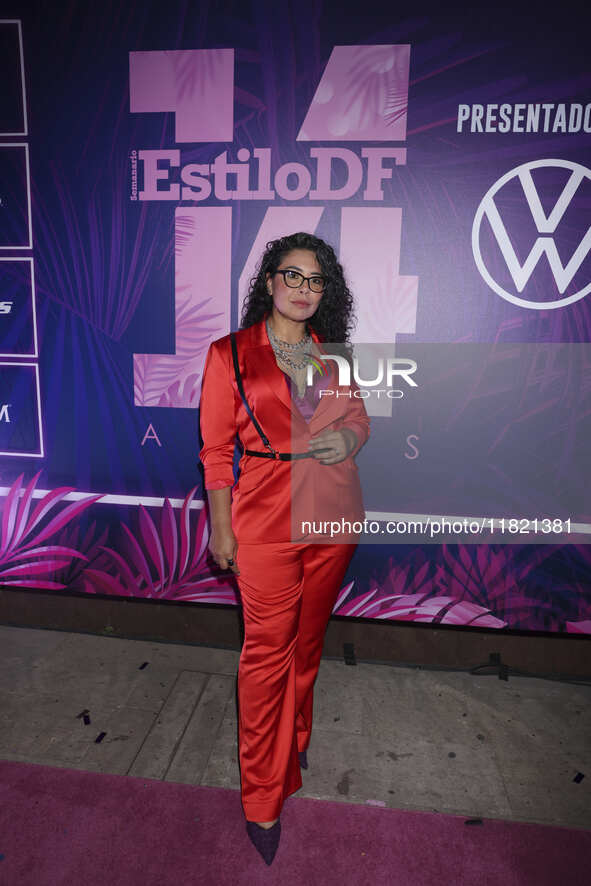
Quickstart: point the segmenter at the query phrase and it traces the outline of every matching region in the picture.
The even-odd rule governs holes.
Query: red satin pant
[[[246,819],[252,821],[271,821],[279,816],[285,799],[303,785],[297,753],[308,748],[312,727],[313,687],[318,672],[326,627],[357,543],[311,544],[286,543],[238,544],[236,560],[240,573],[237,577],[242,603],[245,635],[238,668],[239,750],[242,803]]]

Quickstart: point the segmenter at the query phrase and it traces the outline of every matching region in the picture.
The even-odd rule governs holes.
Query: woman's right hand
[[[211,532],[208,547],[216,563],[223,569],[231,569],[236,575],[240,574],[236,561],[238,545],[236,537],[230,525],[225,526],[213,526]],[[228,560],[233,560],[232,564],[228,564]]]

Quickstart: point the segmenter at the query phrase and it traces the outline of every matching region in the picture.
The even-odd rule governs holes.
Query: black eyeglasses
[[[282,275],[285,283],[290,288],[298,288],[306,281],[311,292],[319,293],[324,291],[327,281],[323,276],[317,275],[306,277],[302,274],[292,269],[279,269],[273,273]]]

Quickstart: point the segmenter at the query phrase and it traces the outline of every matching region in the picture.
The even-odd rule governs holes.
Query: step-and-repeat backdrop
[[[591,633],[591,301],[591,85],[585,40],[590,22],[556,6],[546,14],[534,3],[477,16],[472,6],[331,2],[144,3],[3,4],[0,25],[0,586],[237,605],[235,580],[211,561],[200,452],[199,403],[204,360],[210,342],[237,328],[246,290],[266,241],[297,230],[315,233],[335,246],[357,304],[354,342],[364,354],[365,402],[373,432],[356,459],[363,482],[367,524],[333,611],[341,615],[447,624],[578,633]],[[396,366],[389,389],[375,367]]]

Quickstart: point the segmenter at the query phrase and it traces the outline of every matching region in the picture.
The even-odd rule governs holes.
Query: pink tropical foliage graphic
[[[74,559],[57,569],[54,576],[55,580],[72,592],[90,592],[85,576],[85,571],[88,567],[99,568],[108,568],[109,560],[103,549],[108,537],[109,530],[106,526],[97,537],[97,522],[93,521],[83,535],[81,525],[75,523],[64,527],[58,538],[60,544],[76,549],[84,556],[78,559]]]
[[[167,497],[159,509],[138,506],[134,528],[121,521],[119,539],[109,542],[109,526],[99,527],[96,518],[83,531],[82,517],[103,495],[85,495],[60,507],[73,487],[60,487],[46,492],[32,507],[40,471],[25,486],[22,473],[10,487],[0,510],[0,587],[29,587],[118,596],[233,605],[240,602],[234,574],[217,568],[208,554],[209,530],[207,509],[193,507],[197,486],[190,489],[180,508],[174,508]],[[443,545],[433,552],[414,546],[410,552],[398,549],[383,562],[376,556],[375,573],[353,578],[340,589],[333,610],[334,615],[499,629],[524,625],[591,635],[591,610],[587,590],[591,561],[590,545],[530,546],[500,545]]]
[[[489,610],[475,604],[450,597],[440,596],[431,597],[428,593],[389,595],[380,595],[378,587],[346,603],[347,596],[353,586],[353,581],[340,592],[333,614],[383,619],[392,619],[417,622],[434,622],[459,625],[477,625],[481,627],[494,628],[506,627],[506,623],[493,616]]]
[[[138,530],[136,535],[122,522],[123,539],[120,551],[110,547],[101,547],[110,560],[110,568],[100,570],[88,567],[84,571],[85,588],[90,592],[127,596],[214,603],[237,603],[234,585],[228,573],[212,571],[211,564],[207,562],[207,549],[209,534],[205,509],[201,509],[195,530],[192,533],[190,522],[191,506],[197,487],[193,487],[184,500],[177,522],[170,500],[166,498],[161,509],[159,530],[146,508],[140,504],[138,511]]]
[[[50,491],[42,498],[31,514],[32,499],[40,472],[31,479],[21,496],[23,474],[19,475],[11,487],[5,500],[2,515],[0,547],[0,585],[61,589],[66,583],[42,577],[54,573],[76,560],[87,560],[85,554],[75,548],[62,544],[42,544],[102,496],[98,495],[89,495],[68,505],[50,519],[42,529],[40,525],[44,519],[68,493],[74,491],[72,487],[60,487]]]
[[[466,588],[460,587],[458,582],[454,583],[439,569],[433,577],[431,562],[424,562],[418,569],[411,559],[396,565],[390,557],[389,570],[385,578],[368,591],[348,600],[354,583],[347,584],[339,594],[333,612],[338,615],[419,622],[428,622],[496,628],[505,627],[507,623],[493,615],[488,607],[465,598]],[[442,588],[453,592],[441,595]]]
[[[560,621],[557,611],[561,597],[571,600],[574,586],[579,589],[581,619],[576,621],[566,620],[560,628],[573,633],[591,633],[591,610],[582,583],[564,580],[564,586],[557,590],[554,600],[540,590],[532,593],[533,575],[542,562],[556,553],[558,546],[529,546],[526,555],[519,554],[515,545],[441,545],[434,563],[419,549],[405,556],[395,554],[388,559],[385,574],[371,580],[369,589],[355,595],[353,580],[342,588],[333,609],[333,614],[357,617],[462,625],[487,628],[501,628],[547,621],[544,626],[556,628]],[[591,562],[590,546],[568,546],[577,549],[577,561]]]
[[[576,633],[591,634],[591,619],[589,619],[576,622],[566,621],[566,631],[572,633]]]

